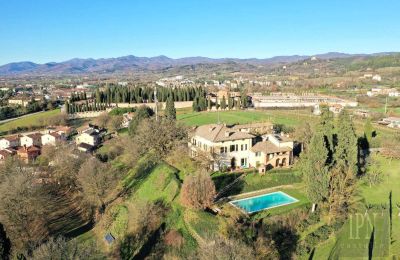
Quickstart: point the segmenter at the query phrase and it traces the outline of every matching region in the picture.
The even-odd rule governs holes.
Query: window
[[[242,158],[241,161],[241,166],[244,166],[242,167],[247,166],[247,158]]]
[[[239,151],[239,148],[237,144],[235,146],[235,151]]]
[[[255,156],[256,154],[256,158],[257,157],[261,156],[261,152],[256,152]]]
[[[248,147],[246,143],[245,146],[245,150],[249,149],[246,147]]]
[[[241,151],[243,151],[244,147],[242,143],[241,146]]]
[[[235,145],[230,145],[230,152],[234,152],[235,150]]]

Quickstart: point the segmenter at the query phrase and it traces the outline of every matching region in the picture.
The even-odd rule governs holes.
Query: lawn
[[[176,169],[166,164],[157,165],[134,193],[131,198],[135,200],[148,201],[155,201],[161,199],[167,202],[173,201],[179,192],[179,181],[175,178]]]
[[[19,127],[22,128],[24,127],[41,126],[42,120],[47,118],[51,116],[59,114],[61,110],[59,109],[54,109],[56,110],[52,110],[36,114],[11,121],[4,123],[0,125],[0,133],[15,129]]]
[[[227,196],[236,195],[240,193],[250,192],[270,188],[283,185],[288,185],[300,183],[302,180],[297,171],[292,169],[279,169],[270,171],[263,175],[256,173],[249,173],[244,176],[223,195]],[[217,172],[212,175],[212,178],[216,186],[217,191],[219,191],[231,183],[237,178],[243,174],[241,173],[225,173]]]
[[[232,124],[242,124],[256,122],[271,122],[275,124],[283,124],[289,126],[295,126],[300,124],[305,121],[315,121],[316,117],[311,114],[309,110],[241,110],[213,112],[192,112],[185,110],[183,110],[176,114],[178,120],[190,126],[196,126],[221,122],[221,123]]]
[[[360,213],[351,215],[337,236],[337,240],[331,252],[331,257],[334,259],[342,258],[355,259],[366,259],[387,257],[389,256],[390,234],[390,220],[388,210],[384,212],[372,212],[366,215]]]
[[[360,181],[359,190],[359,196],[363,199],[366,204],[372,204],[376,205],[389,204],[390,193],[392,192],[392,205],[393,209],[392,216],[392,241],[389,240],[390,219],[387,213],[382,215],[382,210],[377,213],[368,213],[368,219],[364,213],[352,215],[339,234],[318,246],[316,248],[313,259],[327,259],[329,255],[334,256],[348,257],[350,259],[362,258],[367,259],[371,253],[368,249],[373,243],[372,252],[372,256],[377,257],[388,256],[386,255],[396,256],[400,256],[400,217],[398,217],[399,211],[396,207],[396,203],[400,203],[400,160],[390,160],[384,157],[380,156],[378,158],[380,162],[382,171],[385,175],[384,181],[381,184],[370,187]],[[354,232],[358,232],[360,239],[354,239]],[[371,240],[372,230],[370,223],[374,229],[373,241]],[[387,250],[390,250],[388,254]]]
[[[400,216],[398,218],[399,210],[396,206],[398,203],[400,206],[400,160],[390,160],[383,157],[379,157],[380,162],[383,173],[386,175],[383,182],[370,188],[368,185],[361,185],[360,190],[361,196],[365,199],[366,203],[371,204],[389,204],[389,198],[391,191],[392,193],[392,205],[393,209],[392,220],[392,234],[393,242],[391,246],[391,253],[395,255],[400,256]]]

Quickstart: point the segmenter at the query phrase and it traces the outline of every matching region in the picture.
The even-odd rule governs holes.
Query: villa
[[[276,167],[287,167],[293,163],[293,141],[287,135],[281,134],[265,134],[261,136],[257,134],[256,129],[262,129],[264,130],[272,128],[266,125],[263,129],[259,124],[256,128],[251,128],[251,125],[237,125],[229,126],[222,124],[213,124],[196,127],[189,143],[190,155],[193,157],[199,156],[200,153],[207,153],[212,159],[212,163],[211,168],[217,170],[221,167],[226,167],[231,169],[242,168],[257,168],[261,173]]]

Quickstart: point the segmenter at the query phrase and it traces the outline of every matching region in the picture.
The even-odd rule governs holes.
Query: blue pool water
[[[230,203],[235,206],[239,208],[247,213],[252,213],[267,209],[281,206],[293,203],[299,201],[283,192],[279,191],[277,192],[271,193],[263,195],[232,201]]]

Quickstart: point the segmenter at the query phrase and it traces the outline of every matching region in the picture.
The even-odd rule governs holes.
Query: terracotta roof
[[[60,138],[62,136],[58,133],[56,132],[52,132],[48,134],[56,138]]]
[[[1,154],[4,158],[12,155],[13,154],[5,150],[0,150],[0,156]]]
[[[33,152],[40,151],[40,148],[39,148],[35,146],[30,146],[28,147],[21,147],[18,149],[18,153]]]
[[[33,133],[25,136],[29,137],[33,139],[37,139],[41,138],[42,134],[38,133]]]
[[[287,151],[291,151],[292,149],[292,148],[284,146],[285,147],[279,147],[273,144],[272,142],[268,141],[262,141],[264,142],[259,142],[254,145],[251,149],[252,152],[262,152],[266,154],[271,153],[282,152]]]
[[[12,136],[8,136],[3,138],[9,141],[14,141],[19,140],[20,136],[18,135],[14,135]]]
[[[205,125],[197,127],[195,131],[195,135],[199,136],[213,142],[230,141],[232,140],[251,139],[255,137],[254,135],[236,130],[234,127],[227,126],[220,124],[212,124],[208,125]]]

